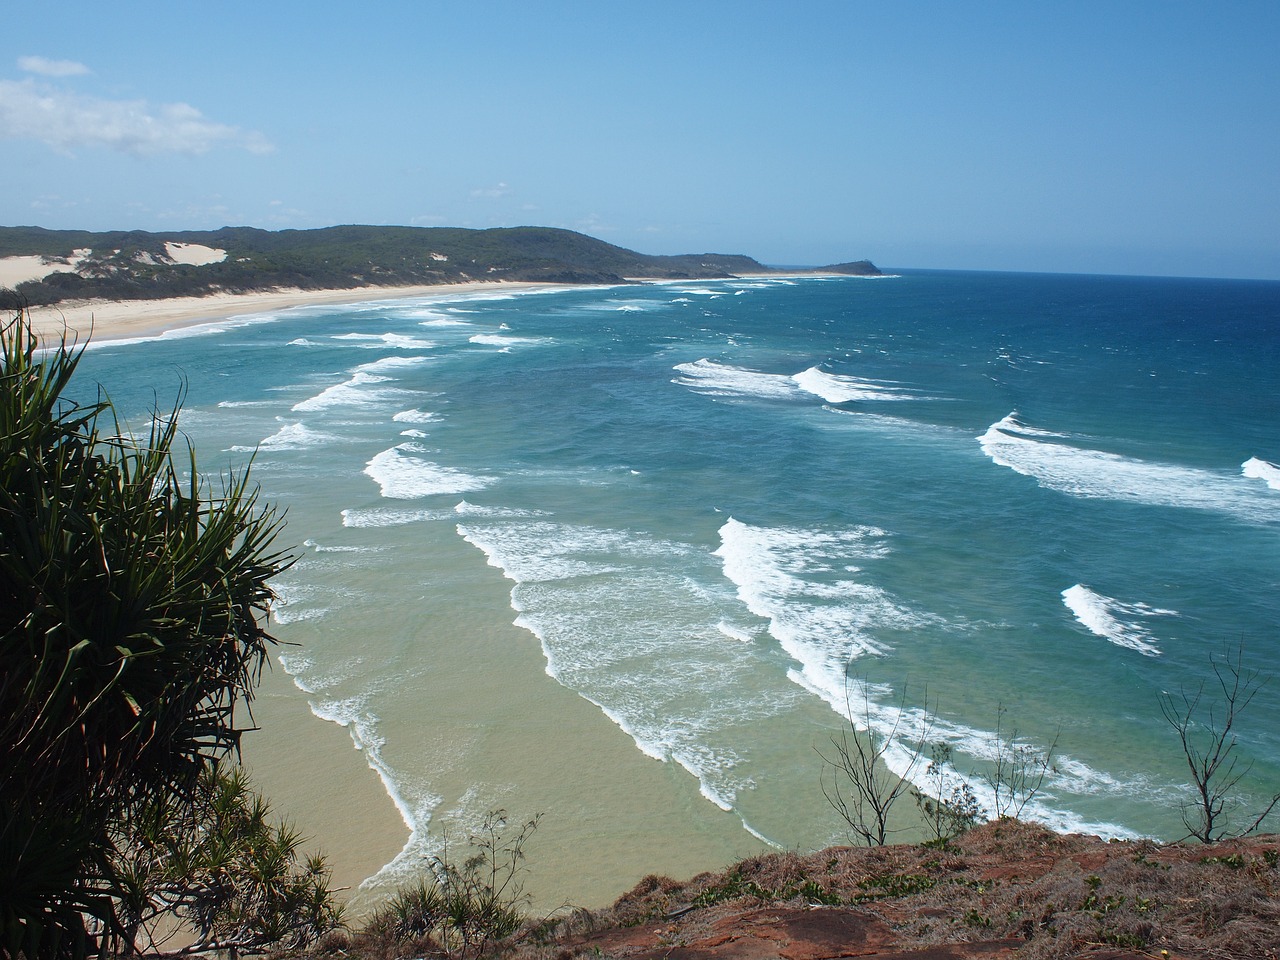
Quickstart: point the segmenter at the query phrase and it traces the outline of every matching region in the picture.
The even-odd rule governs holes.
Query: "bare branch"
[[[1255,832],[1280,802],[1280,794],[1275,794],[1247,828],[1237,828],[1230,813],[1244,804],[1235,794],[1236,789],[1252,770],[1252,761],[1241,764],[1235,752],[1238,744],[1235,727],[1240,714],[1248,707],[1270,678],[1243,666],[1243,644],[1225,648],[1219,657],[1211,657],[1211,666],[1218,684],[1219,698],[1205,703],[1205,685],[1202,681],[1192,693],[1183,688],[1177,695],[1166,692],[1160,697],[1160,709],[1164,719],[1176,734],[1190,773],[1195,799],[1184,805],[1181,815],[1189,836],[1206,843]]]
[[[923,747],[932,728],[927,722],[924,729],[911,735],[915,745],[910,751],[906,768],[899,777],[886,766],[886,755],[899,741],[899,734],[905,712],[906,694],[905,686],[894,711],[889,730],[877,732],[873,727],[870,701],[865,692],[867,679],[845,676],[845,716],[849,726],[837,737],[831,737],[831,752],[815,748],[824,762],[821,783],[822,790],[828,802],[850,829],[868,846],[884,845],[891,833],[889,818],[892,807],[910,788],[909,777],[920,762]],[[861,710],[855,712],[852,691],[855,682],[864,688]]]

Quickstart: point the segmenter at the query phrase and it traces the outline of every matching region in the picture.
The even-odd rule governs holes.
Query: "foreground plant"
[[[239,769],[225,771],[212,766],[201,776],[194,804],[172,800],[137,811],[120,828],[112,870],[122,888],[120,916],[152,946],[161,946],[164,936],[173,934],[175,920],[198,938],[188,950],[234,950],[303,949],[343,923],[341,906],[335,905],[330,884],[331,872],[323,855],[302,856],[303,839],[288,823],[272,821],[270,803],[254,791],[246,775]]]
[[[960,781],[951,772],[952,747],[944,742],[938,742],[931,747],[929,764],[924,774],[925,788],[912,787],[912,795],[934,843],[945,844],[983,821],[985,812],[968,782]]]
[[[178,408],[156,417],[142,439],[126,435],[107,400],[81,404],[64,398],[83,352],[65,341],[42,353],[22,310],[0,329],[0,956],[40,960],[131,948],[134,931],[122,907],[127,891],[115,868],[126,825],[154,804],[193,804],[202,771],[237,746],[241,730],[237,709],[248,705],[272,640],[266,630],[271,578],[289,563],[272,545],[281,521],[248,484],[247,474],[224,476],[220,491],[210,492],[199,477],[193,451],[175,459]]]
[[[383,952],[401,953],[395,946],[436,950],[459,960],[486,955],[494,945],[512,937],[524,926],[530,901],[522,887],[524,847],[539,824],[538,816],[510,830],[504,810],[488,812],[479,830],[468,837],[468,854],[459,865],[451,859],[447,848],[429,863],[432,876],[398,892],[389,902],[372,916],[365,928],[365,938],[381,946]]]

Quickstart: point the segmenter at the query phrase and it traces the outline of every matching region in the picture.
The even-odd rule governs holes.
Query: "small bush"
[[[478,832],[467,838],[471,854],[458,864],[450,860],[447,850],[430,861],[432,876],[400,891],[370,918],[363,932],[364,946],[384,956],[437,952],[459,960],[482,956],[500,942],[509,940],[525,925],[529,900],[520,881],[525,844],[538,825],[539,817],[526,822],[513,832],[508,831],[504,811],[490,811]]]

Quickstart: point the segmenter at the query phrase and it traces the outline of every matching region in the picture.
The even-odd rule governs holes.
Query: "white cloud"
[[[505,182],[499,182],[496,186],[487,188],[479,188],[471,191],[471,197],[477,199],[497,199],[510,194],[510,189]]]
[[[108,100],[69,93],[31,81],[0,81],[0,138],[37,140],[63,152],[79,147],[101,146],[137,156],[172,152],[198,154],[220,145],[240,147],[256,153],[268,152],[273,148],[262,135],[210,120],[186,103],[152,104],[144,100]]]
[[[84,75],[91,73],[87,66],[77,62],[68,60],[54,60],[38,56],[23,56],[18,59],[17,63],[21,70],[49,77],[64,77]]]

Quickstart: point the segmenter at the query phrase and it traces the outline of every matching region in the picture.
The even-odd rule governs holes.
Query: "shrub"
[[[498,942],[508,940],[524,926],[529,901],[520,878],[523,868],[524,846],[538,826],[538,816],[509,831],[505,813],[499,810],[488,813],[479,830],[468,838],[469,855],[459,864],[452,861],[447,850],[430,861],[431,875],[400,891],[370,918],[364,930],[364,941],[385,955],[404,953],[396,947],[424,953],[429,946],[452,958],[471,958],[483,955]]]

